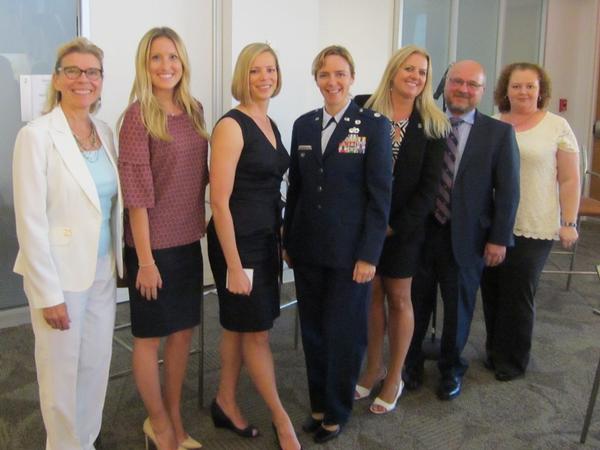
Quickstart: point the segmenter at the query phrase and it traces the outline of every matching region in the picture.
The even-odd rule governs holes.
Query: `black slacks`
[[[553,245],[553,241],[515,236],[515,246],[507,249],[506,259],[500,266],[484,269],[481,286],[485,321],[487,333],[486,344],[487,357],[492,361],[497,372],[503,372],[512,376],[523,374],[526,370],[529,361],[535,317],[534,299],[541,273]]]
[[[354,391],[358,378],[367,343],[367,318],[370,295],[371,283],[359,284],[352,280],[353,269],[336,269],[315,265],[295,263],[294,272],[304,351],[307,370],[308,384],[312,412],[324,413],[324,423],[344,425],[349,419],[352,410]]]

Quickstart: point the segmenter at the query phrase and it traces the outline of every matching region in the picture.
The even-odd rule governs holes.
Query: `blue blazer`
[[[507,246],[514,245],[513,228],[520,195],[519,188],[519,151],[512,126],[476,111],[475,118],[461,159],[452,190],[452,220],[451,232],[454,257],[459,266],[467,266],[481,263],[486,242]]]
[[[389,121],[384,117],[368,109],[359,108],[352,100],[331,137],[323,154],[321,147],[322,108],[306,113],[295,121],[293,129],[291,148],[291,159],[284,225],[283,245],[294,264],[298,262],[335,268],[352,268],[358,259],[377,265],[382,248],[389,217],[392,177],[392,163]],[[360,145],[351,145],[358,140]]]

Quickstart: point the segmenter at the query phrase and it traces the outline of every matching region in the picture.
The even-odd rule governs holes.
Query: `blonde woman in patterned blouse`
[[[132,330],[134,336],[133,369],[135,381],[149,416],[144,422],[143,431],[159,450],[200,448],[201,444],[189,436],[183,426],[180,409],[180,400],[193,329],[199,323],[203,286],[203,265],[200,241],[205,232],[204,193],[208,181],[207,158],[208,145],[202,107],[189,93],[189,64],[185,48],[179,36],[170,28],[154,28],[145,34],[139,45],[136,58],[136,74],[128,107],[124,114],[119,136],[120,148],[119,169],[127,212],[125,219],[125,261],[128,275]],[[164,349],[164,385],[161,391],[158,361],[158,353],[161,337],[167,337]]]
[[[369,337],[366,369],[356,387],[355,399],[367,398],[376,384],[383,380],[382,390],[369,408],[373,414],[383,414],[393,410],[403,389],[401,372],[413,333],[414,323],[411,299],[411,283],[416,267],[423,238],[424,222],[433,207],[439,180],[445,143],[444,138],[449,128],[447,118],[434,102],[432,95],[432,71],[430,57],[424,49],[410,45],[397,50],[389,61],[376,92],[368,99],[365,106],[379,112],[388,117],[392,125],[392,149],[394,162],[392,196],[388,233],[373,284],[372,300],[369,315]],[[389,368],[383,365],[383,345],[386,329],[385,298],[388,302],[388,335],[390,350]]]
[[[498,80],[494,97],[500,112],[499,119],[513,125],[520,153],[520,198],[514,230],[515,246],[507,249],[505,262],[497,267],[484,269],[481,287],[487,333],[485,366],[494,371],[497,381],[508,381],[524,375],[529,361],[535,315],[534,297],[541,272],[555,240],[560,240],[564,248],[571,248],[578,238],[576,225],[580,191],[579,157],[577,140],[567,121],[562,117],[545,110],[551,94],[550,79],[542,67],[531,63],[515,63],[505,67]]]

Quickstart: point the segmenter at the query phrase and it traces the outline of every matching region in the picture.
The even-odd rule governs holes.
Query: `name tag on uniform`
[[[347,154],[364,154],[366,149],[366,136],[360,136],[356,133],[352,133],[352,129],[349,135],[339,144],[338,149],[338,153]]]
[[[310,145],[299,145],[298,148],[299,153],[300,157],[305,157],[305,156],[307,153],[307,151],[312,151],[312,146]]]

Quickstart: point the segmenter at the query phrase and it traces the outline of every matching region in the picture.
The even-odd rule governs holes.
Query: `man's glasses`
[[[482,87],[484,85],[473,81],[466,81],[460,78],[449,78],[448,81],[452,87],[461,87],[466,84],[467,88],[470,90],[476,90]]]
[[[70,66],[66,67],[59,67],[56,72],[62,72],[67,78],[71,80],[75,80],[79,78],[84,72],[88,80],[92,81],[96,81],[102,78],[103,74],[103,70],[98,68],[90,68],[83,70],[76,66]]]

